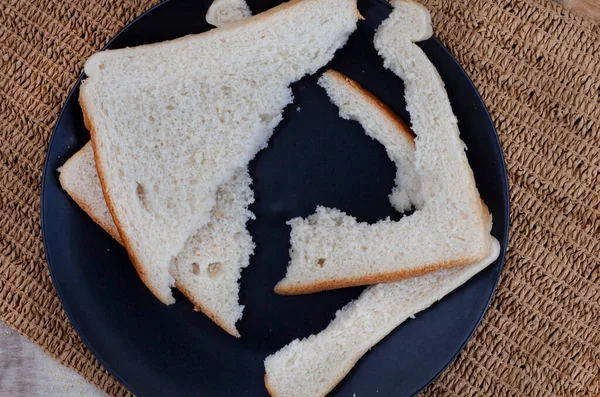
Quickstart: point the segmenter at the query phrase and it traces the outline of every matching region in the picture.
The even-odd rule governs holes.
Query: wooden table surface
[[[100,390],[90,384],[72,370],[61,365],[47,354],[40,348],[9,328],[0,321],[0,397],[19,397],[23,396],[32,397],[40,396],[51,397],[90,396],[94,397],[105,396]]]

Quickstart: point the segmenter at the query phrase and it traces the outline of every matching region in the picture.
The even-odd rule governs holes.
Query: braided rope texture
[[[511,191],[511,230],[505,268],[497,291],[482,324],[457,360],[421,395],[426,396],[600,396],[600,26],[548,0],[422,0],[432,13],[435,33],[462,64],[480,92],[491,113],[505,151]],[[115,397],[130,393],[107,373],[87,350],[71,326],[54,291],[46,264],[41,237],[39,201],[42,170],[48,141],[59,112],[86,59],[137,16],[159,0],[0,0],[0,319],[37,344],[66,366],[73,368],[94,385]]]

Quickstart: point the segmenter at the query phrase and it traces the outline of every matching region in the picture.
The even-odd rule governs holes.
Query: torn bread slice
[[[87,214],[110,235],[122,245],[122,241],[118,230],[115,225],[103,195],[102,188],[96,169],[91,142],[87,142],[81,149],[68,159],[65,163],[59,170],[59,179],[61,186]]]
[[[210,222],[202,228],[186,242],[183,249],[173,261],[170,271],[175,280],[175,286],[195,305],[195,309],[203,312],[216,323],[233,336],[240,337],[235,325],[242,316],[243,306],[238,303],[239,295],[239,283],[242,269],[247,267],[255,246],[249,233],[246,228],[247,221],[255,217],[248,207],[254,200],[254,195],[250,186],[252,182],[247,168],[239,168],[232,178],[218,187],[215,207],[211,212]]]
[[[488,215],[483,209],[471,169],[466,158],[464,143],[460,140],[458,126],[442,82],[435,68],[423,52],[413,41],[429,38],[432,32],[428,11],[418,4],[398,1],[390,17],[383,22],[375,36],[375,45],[386,66],[404,80],[407,108],[411,116],[412,128],[416,134],[415,167],[419,180],[423,204],[422,208],[396,222],[385,220],[372,224],[362,223],[336,209],[318,208],[316,213],[306,219],[298,218],[291,220],[291,259],[285,278],[276,285],[275,292],[282,294],[300,294],[351,286],[395,281],[428,273],[436,270],[478,262],[489,254],[491,238],[485,221]],[[369,110],[370,101],[357,90],[355,94],[363,98],[364,108],[363,113],[372,117],[384,117],[393,123],[389,115]],[[342,112],[349,113],[341,103]]]
[[[414,167],[415,159],[415,135],[404,120],[403,120],[371,93],[363,88],[355,81],[341,73],[334,70],[328,70],[318,79],[318,84],[324,88],[332,103],[338,107],[340,118],[358,121],[367,135],[381,143],[385,148],[389,157],[396,165],[396,175],[395,186],[390,196],[390,201],[393,207],[400,212],[404,212],[413,207],[420,209],[423,205],[423,200],[421,195],[419,178]]]
[[[265,359],[265,385],[272,397],[318,397],[325,396],[343,379],[362,356],[403,322],[424,310],[463,284],[498,258],[500,246],[496,239],[492,239],[491,250],[484,259],[474,264],[436,271],[423,276],[403,280],[393,283],[375,285],[368,288],[358,298],[338,311],[335,318],[325,330],[302,340],[297,339]]]
[[[210,24],[217,27],[222,27],[238,22],[251,16],[253,14],[245,0],[214,0],[207,12],[206,17],[206,21]]]
[[[242,315],[243,307],[238,303],[239,281],[242,269],[247,266],[254,247],[251,237],[245,226],[246,222],[254,216],[247,208],[253,201],[253,193],[250,187],[251,179],[246,169],[239,169],[231,180],[221,185],[217,190],[215,206],[211,212],[210,222],[185,242],[184,248],[173,262],[170,271],[175,280],[176,287],[200,310],[231,335],[240,337],[235,325]],[[61,167],[59,179],[62,187],[90,217],[120,243],[120,236],[104,200],[99,179],[96,171],[91,143],[89,142]]]
[[[355,28],[359,15],[355,0],[294,0],[232,26],[167,42],[94,54],[85,65],[87,79],[82,83],[79,97],[86,125],[91,133],[96,165],[107,204],[125,247],[143,282],[165,305],[175,302],[170,289],[175,281],[169,272],[170,263],[181,250],[186,240],[209,221],[218,186],[230,179],[238,168],[245,167],[258,151],[265,146],[274,128],[280,121],[283,108],[292,100],[289,84],[308,74],[313,73],[329,61]]]

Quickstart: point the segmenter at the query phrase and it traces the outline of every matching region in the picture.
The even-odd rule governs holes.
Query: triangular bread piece
[[[85,67],[87,77],[80,88],[80,100],[86,124],[91,133],[96,165],[107,204],[125,247],[143,282],[165,305],[175,302],[170,291],[175,281],[169,272],[170,263],[181,250],[186,240],[209,221],[217,187],[232,177],[235,170],[245,166],[265,144],[280,119],[282,110],[292,99],[289,84],[317,70],[329,61],[355,28],[359,15],[354,0],[293,0],[261,14],[231,26],[167,42],[99,53],[89,59]]]
[[[384,283],[367,288],[358,299],[348,304],[337,312],[335,319],[323,331],[302,340],[297,339],[265,359],[265,385],[272,397],[321,397],[330,392],[348,373],[362,356],[399,325],[436,302],[466,282],[473,276],[496,260],[501,250],[497,239],[492,239],[491,250],[486,258],[477,263],[433,272],[423,276],[403,280],[393,283]]]
[[[395,2],[395,9],[387,20],[382,23],[375,36],[375,46],[384,60],[384,65],[404,80],[407,108],[411,116],[412,128],[416,135],[415,165],[423,202],[422,208],[396,222],[385,220],[372,224],[362,223],[336,209],[318,208],[316,213],[306,219],[296,218],[291,221],[291,259],[285,278],[276,285],[275,292],[282,294],[299,294],[352,286],[395,281],[428,273],[437,270],[481,261],[489,254],[491,239],[486,221],[488,215],[482,205],[459,133],[456,120],[442,82],[435,68],[423,52],[414,42],[428,38],[432,33],[429,14],[426,9],[414,3]],[[366,118],[383,118],[393,122],[388,113],[376,110],[366,98],[361,113]],[[344,103],[336,103],[344,114],[349,112]]]
[[[59,179],[61,186],[69,195],[86,213],[90,217],[116,240],[122,245],[122,241],[119,232],[113,220],[105,201],[95,164],[93,151],[91,142],[88,142],[77,152],[67,160],[63,166],[59,168]]]
[[[254,216],[247,208],[253,201],[253,194],[250,188],[251,180],[246,169],[239,169],[231,180],[219,186],[216,196],[216,204],[211,213],[210,222],[188,239],[170,269],[176,285],[195,306],[231,335],[239,337],[235,324],[241,317],[243,308],[238,302],[239,282],[241,270],[249,264],[249,258],[255,248],[252,239],[245,227],[246,222]],[[91,143],[87,143],[60,168],[60,184],[67,192],[89,216],[120,243],[121,239],[106,204],[96,170]]]

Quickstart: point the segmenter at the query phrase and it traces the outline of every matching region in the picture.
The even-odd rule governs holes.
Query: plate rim
[[[443,373],[464,349],[466,345],[472,338],[488,310],[494,294],[498,286],[500,275],[504,266],[510,228],[510,192],[505,157],[497,130],[486,104],[477,88],[470,77],[458,61],[445,45],[440,42],[434,34],[430,39],[434,41],[453,62],[467,79],[472,89],[483,106],[483,111],[487,120],[492,127],[495,145],[501,160],[499,164],[502,176],[503,193],[507,198],[503,203],[501,210],[506,219],[506,223],[503,232],[504,238],[500,241],[501,249],[498,259],[499,261],[493,287],[486,299],[485,308],[453,356],[441,367],[440,371],[435,374],[420,388],[411,397],[416,396]],[[80,331],[79,326],[73,317],[69,308],[65,301],[52,266],[46,239],[46,229],[44,197],[45,197],[46,180],[52,173],[49,160],[52,146],[56,137],[59,125],[67,109],[66,105],[76,93],[86,73],[82,71],[77,80],[73,83],[57,117],[47,146],[42,174],[40,198],[40,212],[42,237],[44,252],[52,283],[63,308],[71,324],[84,344],[107,372],[129,391],[136,395],[140,395],[130,384],[111,368],[103,357],[89,342],[85,335]],[[154,12],[174,0],[164,0],[145,11],[127,24],[108,41],[99,51],[105,50],[132,26],[149,14]],[[393,6],[386,0],[367,0],[384,6],[392,10]]]

